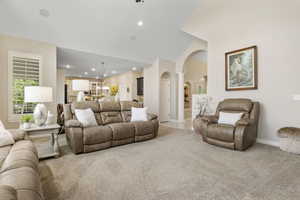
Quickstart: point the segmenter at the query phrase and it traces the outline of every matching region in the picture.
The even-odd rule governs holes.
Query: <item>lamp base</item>
[[[34,110],[33,116],[34,118],[35,123],[37,126],[41,126],[44,125],[47,119],[47,109],[45,105],[43,104],[37,104]]]
[[[85,101],[85,96],[84,92],[80,91],[81,92],[78,92],[77,98],[77,102],[81,102]]]

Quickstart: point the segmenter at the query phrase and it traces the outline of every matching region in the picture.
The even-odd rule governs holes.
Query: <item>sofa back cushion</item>
[[[77,119],[75,115],[75,109],[79,109],[81,110],[85,109],[89,109],[89,108],[94,112],[96,120],[98,124],[99,125],[103,125],[103,122],[100,113],[100,106],[98,102],[94,101],[88,101],[84,102],[75,102],[71,104],[71,109],[72,117],[73,119]]]
[[[102,121],[104,125],[112,123],[118,123],[123,122],[123,120],[121,114],[121,107],[119,102],[100,102],[100,107],[101,113],[100,113],[102,120]]]
[[[136,102],[130,101],[121,101],[120,104],[121,108],[121,112],[122,118],[124,122],[130,122],[131,120],[131,108],[133,107],[137,108],[141,108],[142,106],[142,105]]]
[[[238,98],[240,99],[226,99],[219,103],[216,114],[219,115],[220,112],[235,113],[244,113],[243,118],[248,118],[253,106],[253,102],[249,99],[244,99]]]

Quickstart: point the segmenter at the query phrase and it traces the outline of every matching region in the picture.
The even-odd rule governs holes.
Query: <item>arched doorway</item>
[[[165,72],[161,75],[160,80],[160,117],[159,115],[160,119],[161,122],[165,122],[170,120],[171,108],[171,76],[169,72]]]
[[[196,98],[197,95],[206,94],[207,92],[207,51],[203,50],[199,50],[191,53],[186,59],[183,66],[183,70],[184,98],[184,102],[183,100],[184,105],[182,106],[184,109],[184,120],[188,120],[190,121],[192,120],[193,98]]]

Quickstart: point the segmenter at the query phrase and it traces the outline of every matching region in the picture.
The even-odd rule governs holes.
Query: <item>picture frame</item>
[[[253,46],[245,48],[225,53],[225,90],[228,91],[247,90],[251,90],[258,89],[258,77],[257,54],[257,46]]]

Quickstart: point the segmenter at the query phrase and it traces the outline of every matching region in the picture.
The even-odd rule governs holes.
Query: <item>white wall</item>
[[[53,98],[54,102],[47,104],[48,109],[55,114],[56,112],[56,76],[57,72],[56,57],[56,46],[47,43],[34,41],[21,38],[13,37],[4,35],[0,35],[0,97],[0,120],[4,122],[5,126],[8,128],[14,128],[18,127],[19,123],[13,122],[8,121],[8,85],[8,51],[14,51],[33,54],[40,55],[42,58],[41,72],[42,70],[41,79],[41,86],[48,86],[53,88]]]
[[[171,106],[170,104],[171,110],[171,118],[175,120],[177,115],[176,110],[176,97],[177,93],[176,82],[176,66],[175,62],[170,61],[157,58],[151,66],[145,68],[144,71],[144,105],[149,109],[148,111],[159,115],[160,105],[160,79],[161,75],[165,72],[169,72],[171,76]]]
[[[148,112],[159,114],[159,59],[156,59],[152,65],[148,67],[144,68],[144,106],[147,107],[148,107]]]
[[[208,94],[220,99],[228,97],[239,97],[250,98],[261,102],[261,117],[259,133],[259,138],[272,143],[276,143],[278,139],[275,132],[281,127],[286,126],[300,126],[300,102],[293,101],[292,94],[300,94],[300,84],[299,80],[300,70],[299,62],[300,42],[300,14],[299,10],[300,4],[300,0],[291,0],[287,1],[277,0],[253,0],[249,1],[231,0],[203,0],[202,4],[192,16],[184,27],[184,31],[208,41]],[[253,45],[258,45],[258,90],[230,92],[225,92],[225,56],[225,52],[242,48]]]
[[[64,104],[65,92],[64,94],[65,76],[65,70],[63,69],[57,69],[57,103],[62,104]]]

